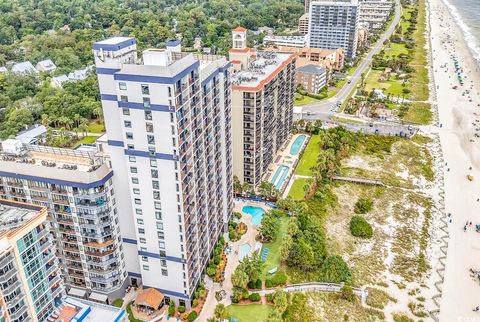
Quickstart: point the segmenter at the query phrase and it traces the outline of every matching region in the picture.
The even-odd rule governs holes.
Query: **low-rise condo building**
[[[385,24],[393,9],[393,1],[387,0],[359,0],[360,6],[359,23],[366,26],[370,29],[378,29],[382,28]]]
[[[0,321],[16,322],[29,321],[45,321],[61,302],[65,292],[55,253],[55,247],[47,227],[47,207],[0,199]]]
[[[59,260],[66,286],[69,290],[78,289],[77,295],[97,296],[99,294],[106,296],[111,300],[122,296],[126,283],[125,259],[123,254],[119,228],[119,210],[115,193],[112,183],[113,172],[110,166],[96,153],[25,144],[18,140],[7,140],[2,142],[2,149],[0,153],[0,198],[47,207],[49,228],[54,237],[57,256]]]

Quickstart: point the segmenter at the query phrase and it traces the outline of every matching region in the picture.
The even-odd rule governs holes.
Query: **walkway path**
[[[249,291],[249,293],[257,293],[264,297],[267,294],[271,294],[280,289],[281,289],[287,292],[306,292],[310,291],[325,292],[340,292],[343,286],[343,284],[313,282],[312,282],[310,283],[305,283],[288,285],[284,287],[271,289],[259,290]],[[368,291],[361,288],[353,288],[353,292],[358,296],[362,297],[362,303],[368,295]]]

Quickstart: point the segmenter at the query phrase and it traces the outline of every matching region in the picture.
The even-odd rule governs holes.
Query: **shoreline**
[[[436,231],[432,231],[432,250],[435,264],[432,268],[432,275],[430,282],[433,302],[440,304],[439,311],[437,307],[432,307],[430,312],[439,314],[432,317],[436,320],[445,321],[459,321],[463,319],[480,319],[479,313],[473,312],[472,308],[480,305],[480,285],[469,276],[469,268],[480,269],[480,242],[474,228],[468,227],[466,233],[463,228],[466,222],[473,221],[473,227],[480,222],[480,204],[477,200],[480,196],[480,191],[475,181],[480,179],[480,152],[478,145],[480,138],[474,136],[480,128],[480,111],[479,103],[480,99],[480,77],[479,64],[463,35],[461,27],[444,0],[427,0],[428,36],[431,47],[429,66],[433,72],[430,80],[432,108],[437,106],[438,124],[426,127],[426,131],[438,137],[442,152],[437,167],[441,188],[444,188],[445,211],[443,207],[443,192],[438,193],[440,199],[437,203],[437,209],[440,213],[435,226]],[[464,86],[460,85],[454,67],[453,58],[457,59],[460,65]],[[445,224],[448,231],[448,252],[446,248],[444,232],[440,230]],[[473,183],[467,179],[467,175],[473,175]]]

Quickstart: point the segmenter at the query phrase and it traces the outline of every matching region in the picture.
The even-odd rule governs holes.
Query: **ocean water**
[[[470,49],[474,57],[480,62],[480,0],[443,0],[448,7],[462,31]]]

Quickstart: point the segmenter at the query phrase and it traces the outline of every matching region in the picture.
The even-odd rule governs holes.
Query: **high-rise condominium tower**
[[[126,268],[133,284],[142,282],[145,287],[155,287],[171,300],[189,307],[196,286],[219,237],[223,233],[232,211],[233,201],[233,190],[231,156],[231,136],[230,79],[229,64],[224,57],[209,55],[195,55],[180,52],[180,41],[169,41],[166,49],[148,49],[143,51],[141,59],[137,57],[136,40],[129,37],[116,37],[97,42],[93,46],[108,139],[108,152],[115,175],[113,179],[118,201],[121,233],[127,259]]]
[[[357,48],[359,17],[359,5],[358,0],[330,1],[327,0],[323,1],[312,1],[310,7],[309,18],[308,47],[328,49],[344,48],[347,57],[352,58],[355,56]]]

